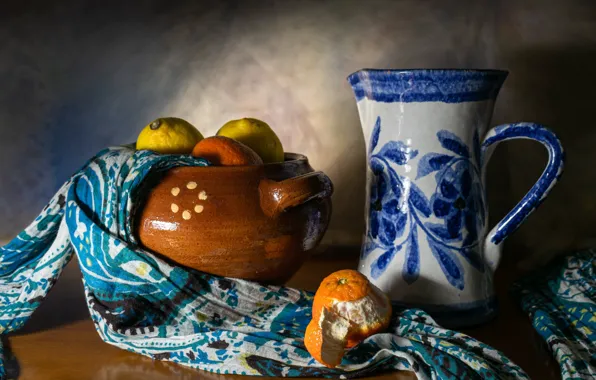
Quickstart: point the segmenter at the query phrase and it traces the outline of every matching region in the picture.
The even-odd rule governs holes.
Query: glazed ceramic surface
[[[331,211],[332,183],[323,172],[314,172],[305,156],[287,153],[285,163],[248,166],[208,167],[181,167],[169,170],[163,177],[154,178],[146,202],[140,211],[137,231],[141,242],[144,246],[184,266],[216,275],[252,280],[272,284],[282,284],[296,272],[320,241],[327,228]]]
[[[493,315],[496,307],[493,290],[493,274],[499,263],[502,243],[542,201],[556,182],[563,169],[563,150],[555,135],[540,125],[529,123],[507,124],[489,130],[495,99],[508,73],[494,70],[362,70],[351,75],[348,79],[354,90],[368,151],[367,200],[367,229],[358,269],[399,304],[421,307],[432,313],[445,324],[453,326],[481,323]],[[497,143],[514,138],[533,139],[543,144],[549,152],[548,165],[539,180],[522,200],[505,218],[489,231],[484,169],[491,152]]]

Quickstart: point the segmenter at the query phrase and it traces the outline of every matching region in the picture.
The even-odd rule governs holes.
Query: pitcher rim
[[[390,69],[368,68],[363,68],[354,72],[347,76],[347,80],[350,81],[359,74],[365,72],[377,74],[383,73],[392,74],[413,74],[417,73],[442,74],[461,74],[465,73],[472,74],[484,74],[486,75],[491,74],[504,77],[508,76],[509,72],[508,70],[498,69],[476,69],[438,68],[434,68],[424,69],[420,68],[406,69]]]
[[[458,103],[473,101],[495,100],[503,83],[508,75],[508,71],[496,69],[374,69],[364,68],[353,73],[346,78],[353,89],[357,102],[365,98],[372,101],[389,103],[400,102],[435,102]]]

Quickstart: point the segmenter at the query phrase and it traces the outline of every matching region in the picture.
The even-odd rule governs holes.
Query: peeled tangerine
[[[333,368],[340,364],[346,348],[351,348],[368,337],[384,330],[388,327],[391,314],[391,304],[386,295],[363,275],[355,270],[340,270],[330,275],[323,280],[315,295],[312,311],[312,319],[306,330],[304,342],[309,353],[319,362],[328,367]]]

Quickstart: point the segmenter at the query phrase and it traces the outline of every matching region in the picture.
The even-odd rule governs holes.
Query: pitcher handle
[[[561,176],[564,165],[564,151],[558,138],[552,131],[541,125],[533,123],[516,123],[498,126],[489,131],[482,145],[482,164],[485,169],[492,152],[494,147],[499,143],[503,141],[521,138],[534,140],[540,142],[547,149],[549,156],[547,166],[538,180],[522,199],[487,235],[484,250],[488,264],[494,271],[498,265],[500,258],[500,250],[498,246],[512,233],[519,227],[522,223],[538,206],[545,198]]]
[[[316,198],[323,199],[331,196],[333,192],[333,186],[331,181],[327,175],[320,171],[308,173],[281,181],[277,182],[269,179],[263,179],[259,185],[261,207],[264,213],[270,217],[274,217],[289,208],[297,206]]]

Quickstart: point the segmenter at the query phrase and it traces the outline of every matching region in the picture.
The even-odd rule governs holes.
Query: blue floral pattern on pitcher
[[[428,196],[408,178],[398,174],[393,167],[406,165],[410,160],[417,158],[419,152],[401,141],[389,141],[377,150],[382,120],[378,117],[373,130],[369,152],[369,165],[374,176],[370,190],[369,227],[362,255],[365,257],[378,248],[382,253],[371,263],[370,274],[375,280],[382,275],[398,253],[405,254],[402,276],[407,283],[411,284],[417,280],[420,272],[420,259],[418,234],[422,233],[434,256],[450,284],[460,290],[464,289],[464,269],[461,263],[462,258],[479,271],[484,272],[484,263],[480,256],[479,232],[483,230],[486,210],[480,172],[481,153],[479,137],[475,131],[472,150],[458,137],[449,131],[441,130],[437,133],[437,139],[446,152],[430,152],[419,158],[416,180],[434,174],[436,184],[434,192]]]

